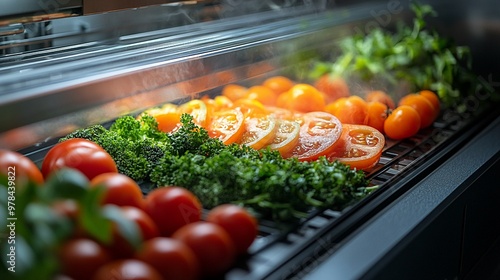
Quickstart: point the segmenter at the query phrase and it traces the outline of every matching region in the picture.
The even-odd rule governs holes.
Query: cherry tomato
[[[199,275],[199,266],[198,261],[193,251],[187,245],[180,241],[172,238],[162,237],[158,237],[146,241],[136,255],[136,258],[144,262],[149,264],[157,270],[161,274],[164,279],[179,280],[191,280],[198,279]]]
[[[277,121],[272,117],[268,115],[264,116],[259,116],[249,117],[245,119],[245,131],[242,136],[237,143],[249,146],[255,149],[260,149],[270,143],[274,138],[276,133],[277,127]]]
[[[384,135],[372,127],[363,125],[358,125],[344,124],[341,138],[337,143],[333,152],[327,158],[332,161],[337,160],[350,166],[351,168],[361,170],[366,170],[376,165],[378,162],[382,153],[385,143],[385,139]]]
[[[163,278],[158,271],[148,264],[142,261],[133,259],[123,259],[110,262],[100,267],[95,273],[93,277],[87,279],[98,280],[162,280]]]
[[[139,229],[142,240],[145,241],[159,236],[159,232],[158,228],[154,222],[149,215],[142,210],[138,208],[130,206],[125,206],[120,208],[121,211],[124,218],[135,222]],[[115,258],[125,258],[132,257],[135,253],[135,249],[123,236],[115,225],[113,225],[113,236],[111,244],[106,246]]]
[[[1,149],[0,150],[0,173],[8,177],[14,178],[13,183],[14,181],[16,188],[26,184],[29,180],[38,185],[42,185],[44,181],[44,178],[41,172],[34,162],[27,157],[17,152]]]
[[[222,90],[222,95],[228,98],[233,102],[239,99],[244,98],[245,94],[246,94],[247,88],[239,85],[233,84],[227,84]]]
[[[105,248],[96,242],[90,239],[71,239],[63,244],[58,253],[58,257],[59,259],[61,272],[66,275],[76,280],[86,280],[91,279],[93,274],[97,269],[111,260],[111,256]]]
[[[109,154],[97,144],[89,140],[74,138],[59,143],[52,147],[47,154],[44,159],[41,170],[44,177],[46,178],[54,171],[66,167],[77,169],[81,172],[90,180],[91,180],[99,174],[111,172],[118,172],[116,164]]]
[[[243,98],[235,101],[232,106],[233,109],[236,109],[241,111],[245,117],[249,116],[258,115],[262,115],[267,114],[269,113],[265,106],[260,102],[259,101],[254,99]]]
[[[142,192],[139,185],[132,179],[124,174],[116,173],[104,173],[98,175],[90,181],[90,187],[96,187],[101,186],[105,188],[105,192],[102,199],[102,204],[112,204],[120,206],[133,206],[139,208],[143,208],[144,201]]]
[[[400,99],[399,105],[407,105],[412,107],[416,110],[420,117],[420,128],[425,128],[431,126],[438,114],[438,112],[427,98],[421,95],[417,94],[409,94]]]
[[[385,105],[391,109],[395,109],[395,105],[394,101],[391,96],[389,96],[386,92],[382,91],[371,91],[366,94],[365,98],[366,102],[379,102]]]
[[[334,145],[340,137],[342,130],[342,125],[336,117],[326,112],[312,112],[302,115],[302,122],[299,134],[299,141],[289,155],[297,158],[302,161],[315,160],[321,156],[329,154],[334,147]]]
[[[237,108],[235,109],[230,109],[214,113],[207,129],[210,137],[219,139],[225,144],[231,144],[237,142],[242,136],[244,132],[244,116],[242,112]]]
[[[364,124],[367,115],[368,107],[367,103],[361,97],[353,95],[345,99],[337,100],[338,103],[335,111],[331,113],[339,119],[342,124]]]
[[[201,204],[196,196],[186,189],[179,187],[169,186],[171,187],[163,187],[155,189],[148,194],[145,200],[145,211],[153,220],[157,226],[162,236],[169,236],[181,227],[187,224],[201,220]]]
[[[286,77],[282,76],[276,76],[266,79],[262,84],[262,85],[274,91],[274,93],[279,95],[280,94],[287,91],[291,88],[293,87],[294,83],[293,81]]]
[[[311,85],[305,84],[295,84],[288,92],[284,93],[285,98],[289,99],[286,104],[286,108],[293,111],[304,112],[322,111],[325,106],[325,99],[323,94]]]
[[[388,106],[378,101],[373,101],[368,103],[367,110],[367,114],[365,119],[364,124],[372,127],[383,133],[384,133],[384,124],[387,117],[390,109],[389,110]]]
[[[334,77],[329,74],[325,74],[316,81],[314,85],[319,91],[325,93],[327,103],[331,103],[340,98],[350,96],[349,88],[346,82],[340,77]]]
[[[275,136],[272,140],[268,147],[273,150],[276,150],[283,156],[287,154],[298,144],[299,140],[300,126],[297,122],[293,121],[286,120],[278,120],[277,126],[278,126]]]
[[[440,108],[441,106],[439,98],[437,94],[432,91],[428,90],[423,90],[418,93],[419,94],[426,98],[430,101],[434,108],[438,113],[439,115]]]
[[[213,208],[207,215],[206,221],[217,224],[226,230],[234,244],[237,254],[242,254],[246,253],[248,249],[255,239],[258,233],[258,227],[256,219],[246,210],[242,207],[235,205],[225,204]]]
[[[275,106],[277,101],[278,95],[272,90],[264,86],[256,85],[258,86],[253,86],[249,88],[248,89],[246,93],[244,98],[250,99],[252,100],[256,100],[267,106]]]
[[[384,131],[387,136],[393,139],[398,140],[410,137],[416,134],[420,129],[421,122],[420,117],[418,113],[412,106],[402,105],[393,110],[391,114],[387,118],[384,124]]]
[[[197,258],[199,264],[203,275],[212,276],[216,276],[221,274],[231,267],[235,260],[236,253],[233,243],[229,235],[221,226],[211,223],[201,221],[186,225],[174,233],[172,237],[181,241],[191,248]]]
[[[51,206],[52,209],[57,213],[62,216],[64,216],[72,220],[76,221],[80,211],[78,203],[75,200],[71,199],[62,199],[60,200],[54,201]]]

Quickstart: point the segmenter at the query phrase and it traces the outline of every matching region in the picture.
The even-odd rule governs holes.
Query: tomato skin
[[[227,84],[222,90],[222,95],[227,97],[228,98],[233,102],[244,97],[248,89],[245,87],[239,85],[233,84]]]
[[[102,173],[114,172],[114,173],[118,172],[116,164],[110,155],[102,148],[94,142],[84,139],[73,138],[57,144],[49,150],[43,161],[41,171],[45,179],[54,171],[66,167],[77,169],[81,172],[90,180]]]
[[[199,264],[201,269],[202,275],[212,276],[216,276],[221,274],[231,267],[235,260],[236,252],[232,241],[229,235],[221,226],[211,223],[201,221],[189,224],[184,226],[174,233],[172,237],[173,238],[181,241],[191,248],[197,258]]]
[[[219,225],[226,230],[234,244],[237,254],[242,254],[246,253],[248,249],[255,239],[258,233],[258,227],[256,219],[246,210],[242,207],[235,205],[225,204],[213,208],[207,215],[206,221]]]
[[[421,125],[420,116],[418,113],[412,106],[402,105],[393,110],[391,114],[387,118],[384,124],[384,128],[385,134],[389,137],[393,139],[398,140],[410,137],[416,134],[420,129],[420,123]]]
[[[316,81],[314,85],[317,89],[325,94],[327,103],[331,103],[340,98],[350,96],[349,88],[346,82],[342,78],[338,77],[333,77],[329,74],[325,74]]]
[[[25,156],[17,152],[11,151],[10,150],[0,149],[0,173],[6,176],[15,177],[14,181],[16,186],[19,187],[26,184],[29,180],[38,185],[42,185],[44,181],[44,177],[39,169],[35,164],[35,163]]]
[[[187,245],[180,241],[172,238],[162,237],[158,237],[146,241],[138,252],[135,257],[140,260],[151,265],[153,267],[162,275],[164,279],[179,280],[191,280],[198,279],[199,273],[199,266],[198,261],[193,251]]]
[[[409,94],[400,99],[399,105],[407,105],[412,107],[416,110],[420,117],[420,128],[425,128],[431,126],[434,121],[438,113],[432,104],[428,99],[421,95],[417,94]]]
[[[266,79],[262,84],[262,85],[274,91],[278,95],[289,90],[289,89],[293,87],[294,83],[293,81],[286,77],[282,76],[276,76]]]
[[[90,182],[90,187],[96,187],[101,186],[105,188],[105,192],[101,201],[102,205],[108,204],[112,204],[120,206],[133,206],[139,208],[143,208],[144,201],[142,192],[139,185],[132,179],[124,174],[116,173],[104,173],[96,176]]]
[[[368,103],[367,112],[366,119],[365,117],[364,125],[367,125],[372,127],[383,133],[384,133],[384,127],[385,119],[386,121],[390,108],[389,110],[388,106],[378,101],[373,101]]]
[[[423,90],[418,93],[419,94],[424,97],[428,100],[430,101],[437,113],[438,116],[441,106],[439,98],[437,94],[432,91],[428,90]]]
[[[348,165],[353,169],[362,170],[368,170],[377,164],[383,151],[385,144],[385,138],[383,134],[376,129],[372,127],[364,125],[358,125],[344,124],[342,135],[335,145],[335,150],[327,156],[330,161],[337,160]]]
[[[340,104],[338,104],[336,109],[333,113],[340,121],[343,124],[364,124],[367,115],[368,109],[368,104],[361,97],[353,95],[345,99],[341,99]]]
[[[197,197],[192,193],[186,189],[180,187],[171,186],[155,189],[148,194],[145,200],[145,212],[153,219],[159,230],[161,236],[167,237],[183,226],[187,224],[199,221],[201,218],[201,211],[202,207]]]
[[[82,239],[72,239],[64,243],[60,249],[58,255],[60,263],[60,268],[62,273],[76,280],[90,280],[93,274],[97,269],[111,260],[111,256],[105,248],[96,242],[90,239]]]
[[[159,280],[163,279],[159,273],[150,265],[142,261],[133,259],[123,259],[110,262],[104,265],[97,270],[92,278],[87,278],[94,280]]]
[[[321,156],[329,154],[334,149],[334,145],[340,137],[342,130],[342,125],[336,117],[326,112],[310,112],[301,116],[302,122],[299,134],[299,142],[286,157],[297,157],[299,160],[304,161],[316,160]]]
[[[277,101],[278,95],[272,90],[267,87],[258,85],[256,86],[249,87],[246,93],[244,98],[250,99],[252,100],[256,100],[260,102],[264,105],[271,106],[275,106]]]
[[[326,103],[324,96],[321,92],[311,85],[307,84],[295,84],[288,92],[284,93],[285,98],[290,99],[289,101],[285,101],[285,108],[295,111],[307,113],[306,112],[320,111],[324,110]]]
[[[120,208],[122,213],[125,218],[136,222],[139,227],[141,234],[142,240],[148,240],[159,236],[159,232],[158,228],[154,222],[148,214],[144,211],[142,209],[130,206],[124,206]]]
[[[379,102],[385,105],[391,109],[395,109],[395,103],[393,99],[386,92],[380,91],[371,91],[366,94],[365,99],[368,102]]]

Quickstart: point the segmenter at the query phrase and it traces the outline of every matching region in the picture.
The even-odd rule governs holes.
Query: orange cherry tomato
[[[260,102],[264,105],[271,106],[275,106],[277,101],[278,95],[272,90],[264,86],[256,85],[258,86],[253,86],[249,88],[248,89],[246,93],[244,98],[250,99],[252,100],[256,100]]]
[[[297,157],[299,160],[304,161],[316,160],[321,156],[329,154],[333,149],[335,144],[340,137],[342,130],[342,125],[336,117],[326,112],[312,112],[302,115],[302,121],[299,134],[299,140],[297,145],[293,149],[288,156]]]
[[[439,98],[437,94],[432,91],[428,90],[423,90],[418,93],[428,99],[432,104],[437,112],[438,115],[441,107],[441,106]]]
[[[277,94],[280,94],[289,90],[289,89],[293,87],[294,83],[293,81],[286,77],[282,76],[275,76],[267,79],[262,83],[262,85],[272,90]]]
[[[293,110],[291,111],[306,112],[320,111],[324,110],[325,104],[325,99],[323,94],[311,85],[305,84],[296,84],[285,94],[289,94],[289,98],[292,98],[288,102],[288,109]]]
[[[391,96],[389,96],[386,92],[377,90],[375,91],[371,91],[366,94],[365,98],[366,102],[372,102],[376,101],[380,102],[385,105],[391,109],[395,109],[395,103]]]
[[[350,168],[361,170],[366,170],[376,165],[378,162],[382,153],[385,143],[385,139],[384,135],[372,127],[363,125],[344,124],[342,134],[339,140],[335,146],[335,150],[327,156],[330,161],[337,160],[352,167]]]
[[[420,116],[416,110],[412,107],[407,105],[402,105],[395,108],[387,118],[384,124],[384,131],[387,136],[393,139],[398,140],[410,137],[416,134],[420,129],[421,122],[420,120]]]
[[[246,93],[247,89],[248,88],[239,85],[233,84],[227,84],[222,90],[222,95],[228,98],[233,102],[244,97]]]
[[[378,101],[373,101],[368,103],[368,108],[366,118],[364,124],[372,127],[383,133],[384,133],[384,124],[386,119],[388,115],[389,110],[388,106]]]
[[[319,91],[325,93],[327,103],[330,103],[342,97],[346,97],[350,96],[349,88],[345,80],[340,77],[334,77],[329,74],[325,74],[316,81],[314,85]]]
[[[407,105],[413,107],[418,113],[420,117],[420,128],[425,128],[431,126],[434,121],[438,113],[430,101],[425,97],[421,95],[417,94],[409,94],[400,99],[399,105]]]
[[[241,144],[246,145],[258,150],[270,143],[274,138],[276,133],[277,127],[277,123],[274,117],[267,115],[257,116],[247,117],[244,122],[245,127],[245,131],[237,143]]]
[[[236,108],[237,109],[230,109],[222,111],[214,112],[213,116],[207,129],[210,137],[219,139],[225,144],[231,144],[236,142],[240,140],[242,136],[245,131],[244,120],[244,116],[240,109]]]
[[[245,117],[255,115],[264,115],[269,113],[267,109],[262,103],[257,100],[245,98],[243,98],[234,102],[231,108],[240,110],[243,113]]]
[[[342,124],[364,124],[367,115],[368,107],[367,103],[361,97],[353,95],[345,99],[341,99],[336,106],[334,113],[335,116],[339,119]]]

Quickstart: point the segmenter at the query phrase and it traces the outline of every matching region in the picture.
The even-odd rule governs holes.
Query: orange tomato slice
[[[385,143],[384,135],[372,127],[364,125],[343,124],[343,131],[339,141],[337,143],[333,152],[328,155],[328,159],[332,161],[337,160],[345,164],[350,165],[351,168],[361,170],[366,170],[375,166],[378,162],[382,153]]]
[[[202,127],[207,127],[209,119],[208,109],[206,104],[201,100],[197,99],[195,99],[183,104],[178,107],[178,111],[181,115],[185,113],[190,114],[193,118],[194,123]]]
[[[298,144],[299,140],[300,125],[297,122],[288,120],[277,120],[277,130],[273,139],[271,143],[268,147],[273,150],[277,150],[282,156],[288,153]]]
[[[239,142],[241,144],[246,145],[258,150],[262,148],[271,142],[274,138],[276,133],[277,127],[277,123],[275,119],[271,116],[259,116],[249,117],[245,119],[245,131],[242,136]]]
[[[172,132],[178,129],[181,125],[180,120],[181,116],[182,115],[177,112],[170,112],[166,113],[163,113],[155,115],[154,117],[158,123],[158,128],[160,131],[167,132]]]
[[[207,130],[210,136],[211,137],[220,139],[224,144],[231,144],[239,141],[245,131],[244,120],[244,116],[242,112],[238,109],[230,109],[226,110],[220,111],[214,113],[208,126]]]
[[[268,114],[268,111],[262,103],[256,100],[243,98],[245,99],[239,99],[233,103],[233,108],[238,108],[242,111],[245,116],[259,115],[263,115]]]
[[[338,119],[331,114],[325,112],[321,112],[310,112],[302,115],[302,121],[299,133],[299,140],[297,145],[291,151],[288,156],[295,157],[302,161],[306,161],[315,160],[322,156],[330,154],[335,146],[334,145],[340,137],[342,130],[342,125]]]

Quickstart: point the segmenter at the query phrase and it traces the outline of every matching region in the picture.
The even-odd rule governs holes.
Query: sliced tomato
[[[260,116],[256,115],[254,116],[246,118],[244,123],[245,127],[245,131],[242,136],[238,143],[241,144],[246,145],[258,150],[270,143],[274,138],[276,133],[277,127],[277,123],[273,116],[265,115]]]
[[[277,130],[273,140],[269,146],[269,148],[273,150],[277,150],[282,156],[287,154],[298,144],[299,138],[300,126],[298,122],[287,120],[278,120],[277,126]]]
[[[225,144],[229,144],[234,143],[240,140],[245,130],[244,121],[244,116],[242,112],[237,107],[236,109],[222,110],[224,111],[214,112],[211,120],[209,125],[207,129],[210,137],[219,139]]]
[[[377,164],[379,160],[385,145],[385,140],[384,135],[374,128],[369,126],[361,125],[343,124],[343,131],[339,141],[337,143],[333,152],[329,154],[328,159],[332,161],[337,160],[348,165],[353,169],[364,170],[371,168]]]
[[[209,117],[207,105],[202,101],[198,99],[194,99],[178,107],[178,111],[181,115],[185,113],[190,114],[193,118],[194,123],[202,127],[206,128],[208,124],[209,120]]]
[[[233,108],[239,108],[240,112],[241,110],[245,116],[260,115],[268,114],[268,111],[262,103],[257,100],[244,98],[245,99],[240,99],[234,102],[233,104]]]
[[[321,156],[328,155],[333,151],[334,145],[340,137],[342,130],[342,125],[338,119],[331,114],[324,112],[310,112],[302,115],[301,121],[301,125],[299,133],[299,139],[298,143],[290,153],[289,156],[298,158],[299,160],[304,161],[316,160]]]

